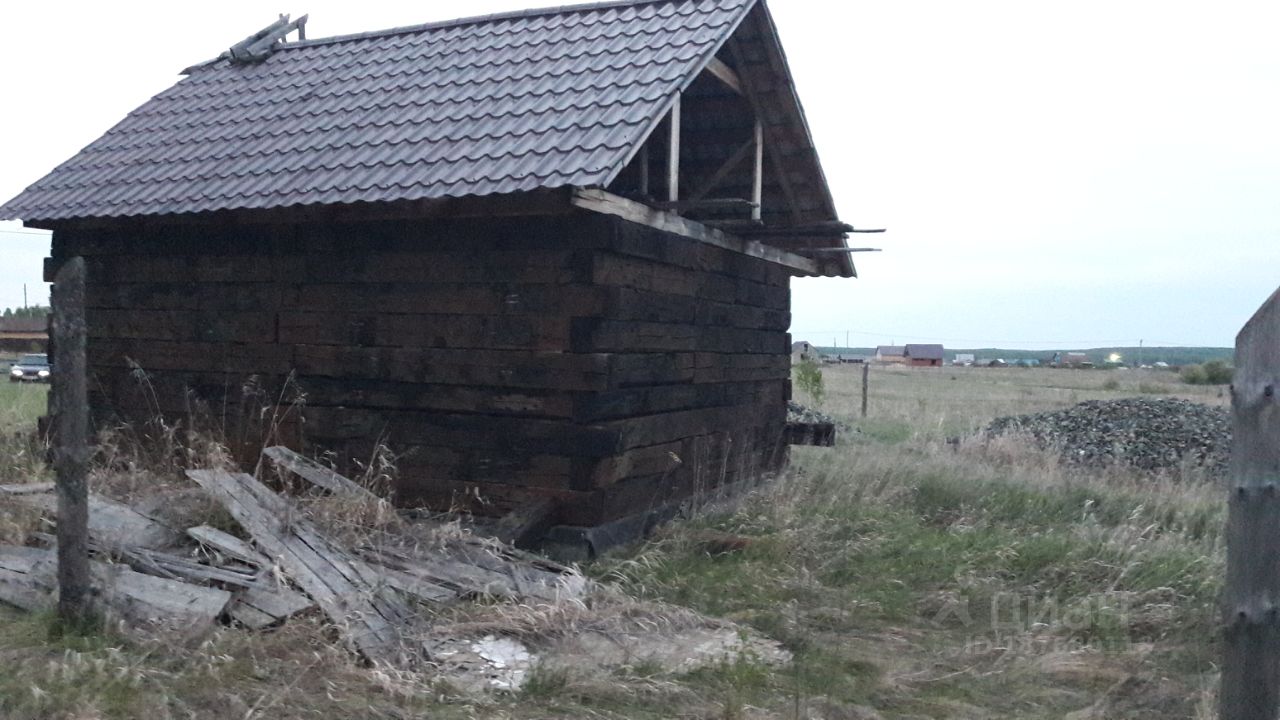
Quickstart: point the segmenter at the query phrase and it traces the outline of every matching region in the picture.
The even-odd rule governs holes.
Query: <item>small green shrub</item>
[[[1196,385],[1224,385],[1232,383],[1234,369],[1221,360],[1214,360],[1201,365],[1194,365],[1184,366],[1181,370],[1180,375],[1184,383]]]
[[[1202,385],[1207,383],[1207,376],[1204,369],[1201,365],[1193,365],[1181,367],[1180,376],[1184,383],[1196,385]]]
[[[796,364],[793,369],[795,384],[800,391],[807,395],[813,405],[820,407],[824,399],[825,391],[822,371],[818,364],[810,360],[805,360]]]
[[[1119,381],[1115,378],[1110,378],[1104,382],[1101,388],[1108,391],[1114,391],[1119,389],[1120,385]]]
[[[1229,384],[1233,381],[1234,369],[1221,360],[1216,360],[1205,363],[1204,368],[1208,384],[1217,385],[1222,385]]]

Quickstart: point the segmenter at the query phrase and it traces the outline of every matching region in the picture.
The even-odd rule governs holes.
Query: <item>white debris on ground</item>
[[[757,635],[739,626],[692,628],[667,632],[607,634],[599,632],[586,632],[567,637],[557,643],[547,655],[547,662],[552,665],[565,664],[573,666],[591,665],[612,669],[642,664],[663,667],[668,673],[681,674],[721,663],[744,659],[767,665],[781,665],[790,662],[791,654],[775,641]]]
[[[791,662],[791,654],[777,642],[740,627],[709,620],[706,627],[652,629],[647,632],[608,632],[595,630],[567,633],[557,638],[520,640],[492,635],[469,639],[441,639],[428,643],[428,652],[439,678],[458,691],[473,694],[495,691],[519,691],[537,667],[559,671],[579,676],[599,675],[638,665],[661,668],[664,674],[679,675],[720,664],[744,660],[764,665],[779,666]]]
[[[458,690],[473,694],[496,690],[515,691],[522,687],[539,658],[519,641],[509,638],[487,635],[480,639],[443,639],[428,645],[428,653],[439,677]]]

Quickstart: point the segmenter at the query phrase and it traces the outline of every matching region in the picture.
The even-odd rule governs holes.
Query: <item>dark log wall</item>
[[[541,496],[563,500],[561,522],[589,526],[646,510],[699,491],[771,470],[783,459],[780,440],[789,388],[789,275],[776,265],[612,218],[593,214],[505,219],[333,224],[136,224],[55,231],[53,267],[76,254],[87,257],[92,406],[100,423],[116,416],[139,423],[157,415],[217,430],[247,458],[265,441],[302,445],[307,452],[332,451],[346,470],[353,470],[384,443],[398,459],[397,499],[403,504],[455,505],[497,514]]]

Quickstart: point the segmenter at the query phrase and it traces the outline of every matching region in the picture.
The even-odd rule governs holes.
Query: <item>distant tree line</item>
[[[44,318],[51,312],[51,308],[47,306],[36,305],[22,308],[6,308],[0,313],[0,317],[7,318]]]

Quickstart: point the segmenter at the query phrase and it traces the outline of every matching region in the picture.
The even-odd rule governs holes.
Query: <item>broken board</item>
[[[290,502],[270,490],[249,475],[212,470],[189,470],[187,475],[220,502],[252,537],[256,545],[276,560],[287,575],[315,601],[340,630],[347,643],[371,662],[394,665],[405,664],[400,632],[412,629],[409,607],[392,594],[380,591],[378,578],[370,576],[366,567],[335,546],[300,515]]]

